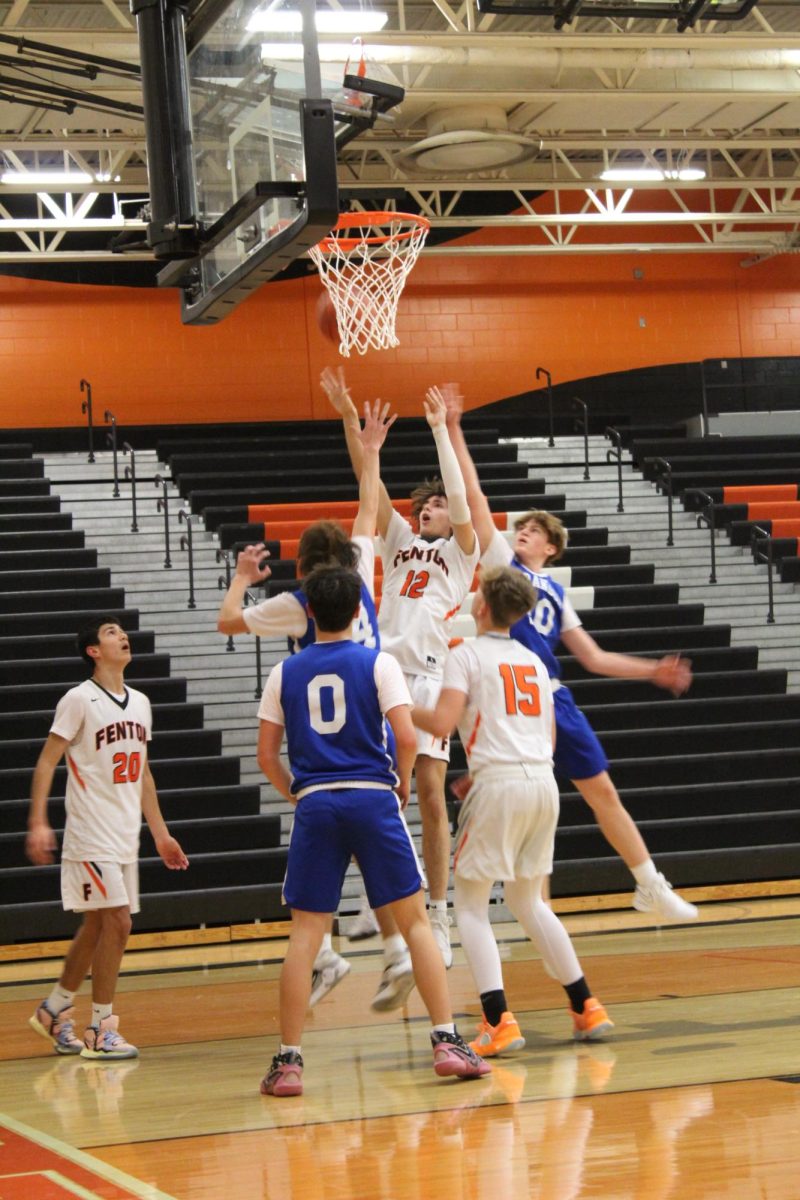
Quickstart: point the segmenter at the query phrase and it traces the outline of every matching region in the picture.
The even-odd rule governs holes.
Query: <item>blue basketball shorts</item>
[[[591,778],[608,770],[609,763],[598,738],[584,714],[579,710],[569,689],[561,685],[554,693],[554,702],[556,725],[556,742],[554,758],[554,771],[560,778],[571,780],[582,780]]]
[[[339,904],[343,882],[351,857],[355,857],[362,874],[370,905],[373,909],[415,894],[424,884],[424,877],[397,795],[389,790],[366,788],[317,790],[304,796],[297,803],[288,852],[287,868],[283,888],[283,900],[289,907],[311,912],[335,912]]]

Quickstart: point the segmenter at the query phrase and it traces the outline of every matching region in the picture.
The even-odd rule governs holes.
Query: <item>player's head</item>
[[[526,565],[548,565],[559,560],[563,554],[568,540],[567,531],[559,518],[544,510],[530,510],[516,519],[514,523],[515,536],[513,546],[516,556]]]
[[[319,631],[325,633],[339,633],[349,628],[358,610],[361,598],[360,578],[353,570],[337,566],[321,566],[312,571],[304,583],[304,589],[310,611]]]
[[[440,537],[449,538],[452,533],[447,497],[442,479],[435,477],[426,480],[411,492],[411,513],[418,525],[420,536],[433,540]]]
[[[473,598],[472,613],[478,625],[502,629],[508,628],[532,609],[536,600],[536,591],[524,574],[514,568],[503,567],[489,570],[481,573],[479,586]]]
[[[320,520],[307,527],[303,532],[299,541],[297,559],[298,574],[303,578],[316,568],[323,565],[336,565],[354,571],[358,569],[359,555],[358,548],[348,537],[342,526],[337,522],[329,520]]]
[[[78,652],[88,665],[94,669],[101,657],[108,654],[122,662],[129,660],[131,656],[129,637],[121,627],[117,615],[103,614],[95,617],[79,631],[76,641]]]

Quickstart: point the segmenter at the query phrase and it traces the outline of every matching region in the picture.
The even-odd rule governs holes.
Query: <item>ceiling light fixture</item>
[[[93,176],[86,172],[78,171],[36,170],[27,171],[13,170],[7,170],[0,175],[0,183],[11,185],[55,186],[73,184],[93,183]]]
[[[631,183],[675,181],[684,182],[698,181],[706,178],[706,171],[700,168],[683,168],[676,170],[665,170],[654,168],[620,168],[608,168],[599,175],[599,179],[604,182],[620,182]]]
[[[353,35],[376,32],[384,28],[388,20],[388,13],[374,10],[318,10],[315,14],[315,25],[318,33],[335,34],[349,34]],[[258,11],[253,14],[246,26],[248,32],[290,33],[299,33],[303,29],[300,11],[283,9],[278,11]]]

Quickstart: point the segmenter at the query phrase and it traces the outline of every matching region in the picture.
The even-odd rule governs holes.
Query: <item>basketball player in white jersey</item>
[[[301,1041],[313,965],[329,915],[338,906],[345,873],[352,854],[360,864],[372,908],[390,907],[410,950],[418,988],[431,1018],[434,1071],[441,1077],[480,1078],[489,1068],[463,1043],[454,1025],[443,964],[425,913],[420,865],[402,811],[408,799],[417,739],[409,715],[410,696],[400,667],[390,654],[354,643],[349,630],[359,602],[359,583],[353,572],[334,566],[314,571],[305,583],[309,607],[317,625],[317,639],[299,654],[279,662],[269,676],[259,709],[258,762],[268,779],[296,808],[282,893],[292,915],[290,940],[280,979],[280,1047],[261,1085],[262,1095],[295,1096],[303,1093]],[[391,726],[395,740],[394,760],[389,750],[385,721]],[[289,770],[280,754],[285,732]]]
[[[99,616],[78,635],[78,651],[93,668],[92,678],[69,690],[58,704],[51,728],[34,770],[26,845],[27,856],[34,864],[52,864],[57,841],[47,818],[47,803],[56,767],[65,754],[67,768],[66,819],[61,858],[61,889],[64,908],[84,915],[71,945],[58,983],[29,1020],[32,1027],[53,1044],[57,1053],[105,1061],[136,1057],[139,1051],[120,1034],[113,1004],[119,968],[131,928],[131,914],[139,911],[138,856],[142,815],[147,822],[158,852],[168,869],[185,869],[189,862],[163,820],[146,753],[153,732],[149,698],[124,684],[123,674],[131,659],[129,638],[114,616]],[[92,978],[92,1016],[82,1040],[74,1032],[74,998],[90,969]]]
[[[337,522],[322,520],[304,529],[298,549],[298,572],[302,579],[318,566],[334,563],[357,572],[361,581],[361,600],[352,628],[352,640],[369,648],[381,648],[374,598],[375,533],[379,490],[379,452],[396,417],[388,414],[388,405],[364,405],[364,427],[359,429],[363,466],[359,487],[359,506],[353,523],[351,539]],[[295,654],[316,640],[316,629],[303,590],[279,594],[245,609],[242,604],[247,588],[264,581],[270,574],[264,543],[247,546],[237,557],[236,569],[218,614],[218,631],[229,636],[247,632],[264,637],[288,637],[290,651]],[[374,919],[383,939],[383,972],[372,1006],[377,1011],[389,1011],[403,1005],[415,983],[409,951],[388,909]],[[313,971],[310,1005],[314,1006],[350,972],[350,963],[332,948],[332,928],[326,931]]]
[[[401,663],[415,705],[432,706],[439,694],[452,621],[471,585],[479,553],[467,503],[463,478],[447,434],[445,394],[455,385],[445,385],[442,391],[432,387],[425,397],[425,413],[436,443],[441,479],[424,483],[412,493],[412,515],[418,525],[418,533],[394,509],[385,486],[380,487],[377,523],[383,567],[383,583],[380,616],[381,645]],[[428,884],[431,926],[447,967],[452,963],[446,898],[450,864],[450,839],[444,789],[449,753],[449,737],[433,738],[420,731],[415,768],[416,791],[422,823],[422,848]],[[335,408],[342,414],[347,444],[356,477],[360,479],[362,468],[358,417],[341,369],[324,371],[321,382]]]
[[[456,917],[463,947],[482,1001],[483,1019],[471,1048],[485,1057],[522,1048],[525,1043],[518,1024],[507,1004],[498,949],[487,911],[494,882],[503,881],[506,904],[536,946],[547,967],[566,989],[576,1039],[593,1040],[603,1037],[613,1026],[601,1004],[592,996],[566,930],[543,898],[543,884],[551,873],[559,803],[552,762],[555,733],[553,694],[547,669],[541,659],[510,636],[510,626],[533,607],[536,592],[526,578],[510,567],[483,572],[472,606],[478,637],[455,647],[445,666],[442,687],[435,709],[413,708],[412,722],[433,736],[444,737],[457,725],[467,754],[472,784],[460,811],[454,859]]]

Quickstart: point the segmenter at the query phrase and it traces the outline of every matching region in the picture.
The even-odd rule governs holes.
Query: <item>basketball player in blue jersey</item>
[[[481,565],[488,568],[510,565],[523,572],[537,591],[537,601],[530,613],[512,626],[512,636],[533,650],[545,663],[553,681],[557,732],[554,762],[556,774],[571,781],[592,809],[603,835],[627,865],[637,882],[632,905],[641,912],[652,912],[662,922],[682,922],[697,919],[697,908],[675,893],[667,880],[656,868],[638,828],[623,805],[608,771],[608,760],[585,715],[579,710],[569,689],[560,682],[560,666],[554,652],[560,640],[589,672],[615,678],[644,679],[679,696],[691,685],[690,663],[675,654],[658,660],[605,652],[584,629],[561,585],[542,572],[563,554],[568,536],[561,522],[549,512],[531,511],[516,520],[513,549],[496,528],[462,431],[460,398],[455,391],[447,396],[447,420],[451,441],[465,479],[468,500],[481,551]]]
[[[305,584],[306,597],[317,628],[317,641],[272,669],[259,708],[258,762],[268,779],[296,807],[283,890],[284,900],[291,909],[292,927],[280,981],[280,1046],[261,1085],[262,1095],[293,1096],[303,1093],[301,1039],[311,985],[311,970],[331,914],[338,905],[350,856],[358,860],[373,909],[389,907],[410,949],[417,985],[430,1016],[435,1074],[477,1079],[488,1067],[462,1040],[453,1024],[444,966],[425,913],[420,865],[402,811],[408,800],[417,739],[410,718],[410,696],[399,666],[389,654],[354,643],[349,632],[359,601],[359,579],[350,571],[324,566],[311,574]],[[383,718],[391,725],[396,741],[396,764],[388,752]],[[280,755],[285,732],[289,770]]]
[[[365,405],[364,428],[358,427],[364,466],[359,488],[359,507],[353,523],[351,541],[337,522],[322,520],[311,525],[302,533],[298,550],[298,570],[302,579],[319,565],[334,563],[357,573],[360,579],[360,603],[351,629],[352,640],[371,648],[381,648],[374,599],[374,536],[378,505],[379,451],[396,416],[389,416],[388,407],[377,402],[373,406]],[[291,653],[295,653],[316,641],[316,627],[303,588],[271,597],[252,607],[242,608],[246,589],[267,579],[270,573],[263,542],[246,547],[237,557],[236,569],[218,615],[218,631],[227,635],[249,632],[265,637],[287,636]],[[388,911],[374,918],[383,938],[383,972],[372,1006],[376,1011],[390,1011],[403,1005],[415,983],[409,951]],[[350,964],[332,948],[331,929],[324,936],[318,959],[314,965],[310,1003],[313,1007],[339,983],[350,970]]]

